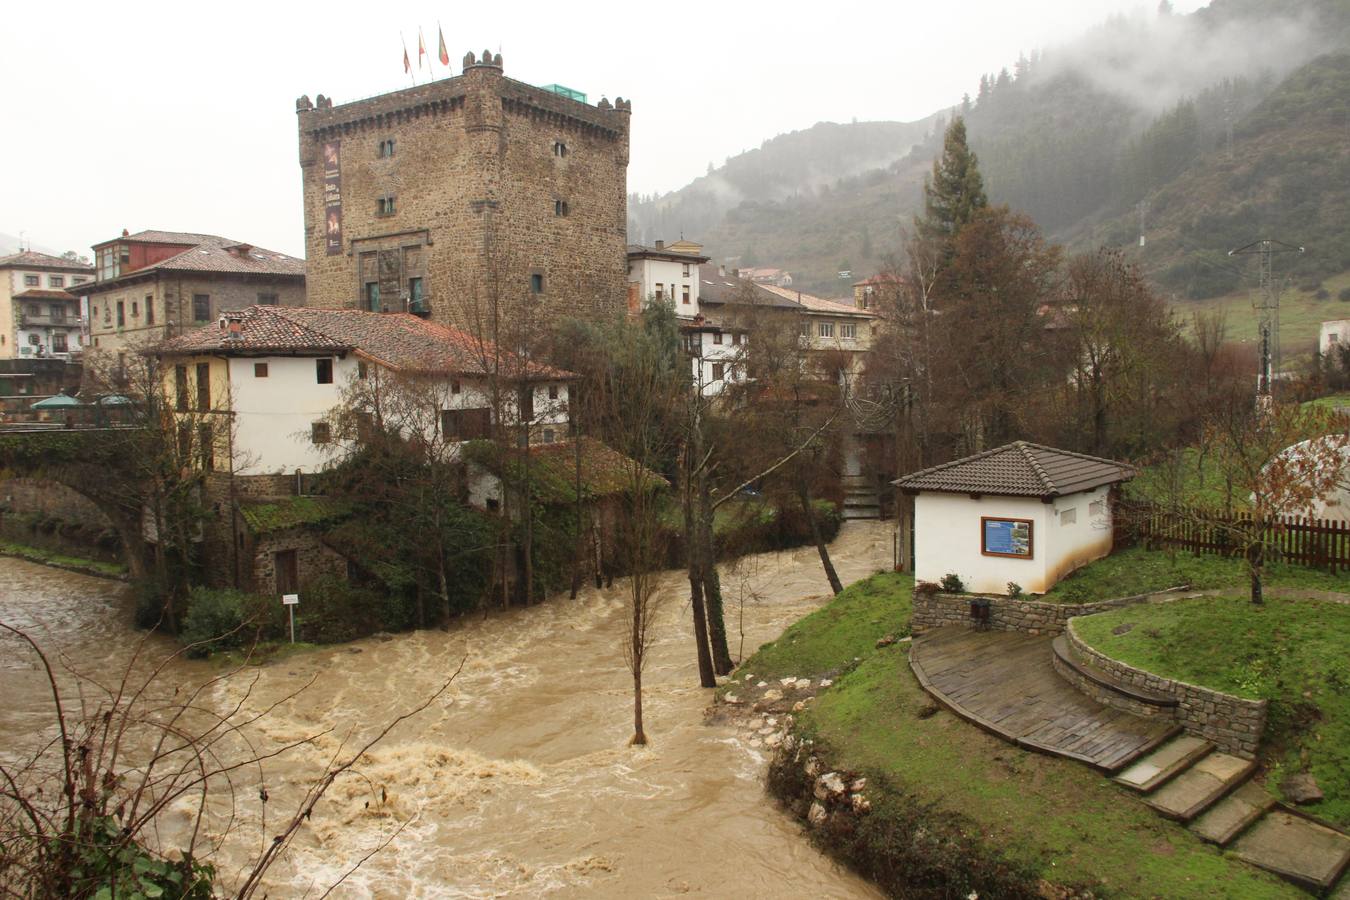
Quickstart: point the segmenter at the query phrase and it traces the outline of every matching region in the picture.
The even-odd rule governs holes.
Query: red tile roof
[[[14,295],[12,299],[17,300],[47,300],[78,301],[77,297],[63,290],[43,289],[33,288]]]
[[[95,293],[114,288],[128,279],[136,279],[147,274],[163,271],[303,277],[305,273],[304,260],[220,236],[178,232],[144,231],[95,246],[99,247],[119,241],[187,245],[187,249],[165,259],[125,273],[117,278],[79,285],[83,293]]]
[[[27,250],[17,253],[0,257],[0,268],[26,268],[57,269],[75,271],[83,273],[94,273],[94,266],[35,251]]]
[[[1136,470],[1123,463],[1023,441],[1018,441],[994,449],[919,471],[896,480],[892,483],[908,491],[927,491],[1037,497],[1058,496],[1084,491],[1133,478]]]
[[[332,353],[353,352],[390,369],[403,372],[485,376],[494,368],[507,377],[537,380],[565,380],[575,377],[569,372],[535,362],[526,363],[517,356],[503,352],[496,361],[492,343],[479,341],[465,332],[407,314],[389,314],[346,309],[326,309],[256,305],[224,314],[220,323],[202,327],[162,343],[153,352],[159,355],[210,353]],[[229,319],[239,320],[239,336],[232,337],[226,324]]]

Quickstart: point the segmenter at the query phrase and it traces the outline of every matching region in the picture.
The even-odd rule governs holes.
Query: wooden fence
[[[1252,533],[1251,515],[1239,512],[1230,517],[1202,508],[1165,509],[1151,504],[1128,501],[1117,504],[1116,511],[1116,545],[1141,541],[1150,548],[1168,547],[1186,550],[1201,555],[1240,556],[1245,550],[1245,535]],[[1350,522],[1299,517],[1279,517],[1265,525],[1263,539],[1267,559],[1329,570],[1333,573],[1350,570]]]

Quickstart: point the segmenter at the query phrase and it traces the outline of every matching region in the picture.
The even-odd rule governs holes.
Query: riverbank
[[[33,547],[9,541],[0,541],[0,556],[15,558],[76,573],[126,582],[129,578],[125,566],[117,564],[62,554],[41,548]]]
[[[731,692],[739,702],[770,716],[778,699],[765,703],[788,674],[813,684],[814,700],[794,699],[784,714],[785,726],[769,771],[769,791],[809,827],[813,841],[894,896],[934,898],[971,895],[1009,897],[1296,897],[1302,894],[1285,883],[1220,854],[1175,824],[1163,820],[1087,767],[1015,748],[940,710],[922,690],[908,668],[906,632],[910,598],[904,579],[885,574],[853,586],[833,602],[799,621],[743,664]]]

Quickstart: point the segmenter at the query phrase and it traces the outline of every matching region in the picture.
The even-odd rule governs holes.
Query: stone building
[[[78,296],[69,292],[93,278],[94,267],[79,262],[30,250],[0,257],[0,359],[25,359],[54,358],[67,360],[81,351],[81,320]]]
[[[304,261],[228,238],[204,234],[144,230],[133,235],[124,230],[120,237],[94,245],[96,278],[77,287],[88,311],[88,348],[99,353],[119,354],[125,361],[127,354],[215,321],[220,312],[257,304],[303,306],[305,297]]]
[[[506,329],[570,314],[594,315],[622,311],[625,303],[626,170],[629,152],[630,104],[621,98],[591,105],[567,89],[537,87],[504,77],[501,54],[466,55],[462,75],[338,106],[323,96],[297,100],[310,306],[417,314],[495,340],[523,341]]]

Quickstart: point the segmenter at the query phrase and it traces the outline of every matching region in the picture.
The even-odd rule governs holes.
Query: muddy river
[[[645,714],[650,746],[628,747],[632,731],[631,680],[622,657],[623,585],[504,614],[470,618],[452,629],[373,638],[260,666],[207,691],[207,704],[222,710],[242,702],[244,712],[262,710],[313,678],[313,685],[257,722],[249,735],[260,748],[331,729],[330,733],[265,765],[269,830],[340,747],[357,745],[394,716],[425,698],[466,658],[462,674],[433,706],[401,725],[331,789],[268,880],[271,896],[317,895],[401,826],[403,832],[346,878],[335,897],[657,897],[687,894],[744,897],[873,897],[874,890],[818,853],[763,793],[764,754],[731,728],[702,724],[710,693],[698,688],[686,585],[680,573],[666,573],[657,642],[645,674]],[[120,584],[0,558],[0,620],[27,628],[72,664],[98,674],[120,671],[140,635],[131,627],[131,602]],[[731,647],[748,653],[826,599],[827,586],[814,548],[749,557],[723,576]],[[0,753],[9,758],[49,728],[49,697],[31,656],[9,638],[0,643]],[[257,773],[239,778],[234,821],[226,833],[226,803],[216,802],[208,825],[219,845],[212,856],[228,886],[272,832],[260,827]],[[884,523],[849,523],[832,547],[834,562],[846,584],[890,565],[892,528]],[[215,663],[174,662],[162,676],[169,687],[196,685],[220,671]],[[187,805],[163,824],[167,837],[190,821]],[[173,645],[155,638],[148,654],[163,657]]]

